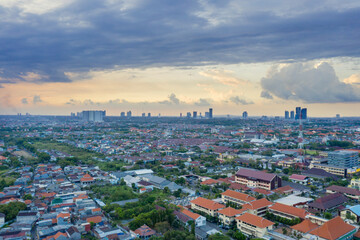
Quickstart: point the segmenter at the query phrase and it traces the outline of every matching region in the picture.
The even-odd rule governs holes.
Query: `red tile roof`
[[[246,194],[231,190],[227,190],[220,195],[222,195],[231,197],[245,202],[249,202],[257,199],[253,197]]]
[[[207,179],[209,180],[206,180],[202,182],[201,181],[201,185],[212,185],[220,183],[216,180],[212,179]]]
[[[227,207],[224,205],[211,200],[200,197],[197,198],[191,201],[191,203],[195,204],[204,208],[211,210],[216,210]]]
[[[354,230],[356,227],[346,223],[338,216],[328,221],[318,228],[310,232],[310,234],[318,236],[329,240],[333,240],[337,239]]]
[[[181,212],[187,216],[193,219],[194,220],[195,220],[201,216],[202,215],[200,215],[196,213],[194,213],[188,210],[185,209],[184,208]]]
[[[276,203],[272,206],[268,208],[279,212],[286,213],[293,216],[298,217],[302,219],[305,219],[305,217],[307,214],[307,212],[303,209],[298,208],[294,207],[279,203]]]
[[[302,181],[306,179],[307,178],[309,177],[306,176],[297,174],[293,174],[288,178],[291,179],[298,180]]]
[[[320,226],[312,222],[308,219],[305,219],[305,220],[298,224],[291,227],[293,229],[303,233],[308,233],[308,232],[313,230],[319,227]]]
[[[220,214],[222,214],[229,217],[233,217],[242,213],[243,213],[243,211],[236,209],[235,209],[231,207],[227,207],[229,208],[222,209],[217,212]]]
[[[271,206],[273,204],[272,202],[267,200],[266,198],[261,198],[263,199],[256,200],[243,205],[243,208],[245,208],[254,210],[262,208],[267,206]]]
[[[265,228],[275,224],[272,222],[266,219],[259,216],[254,215],[249,213],[244,213],[244,214],[238,217],[236,217],[236,219],[243,222],[248,223],[252,225],[261,228]]]

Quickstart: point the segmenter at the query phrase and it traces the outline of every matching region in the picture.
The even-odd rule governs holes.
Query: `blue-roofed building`
[[[348,206],[340,211],[340,215],[342,219],[350,219],[354,221],[355,222],[359,222],[360,220],[360,205],[356,205],[354,206]]]

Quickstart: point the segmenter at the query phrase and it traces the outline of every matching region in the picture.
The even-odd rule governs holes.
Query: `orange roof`
[[[290,186],[288,185],[285,186],[281,187],[273,190],[273,191],[281,194],[295,190]]]
[[[210,179],[206,180],[202,182],[201,181],[201,185],[211,185],[219,183],[218,182],[218,181],[213,179]]]
[[[207,209],[212,210],[216,210],[227,207],[224,205],[211,200],[200,197],[197,198],[191,201],[191,203],[195,204]]]
[[[84,182],[88,181],[92,181],[95,179],[88,174],[85,174],[81,179],[81,181],[86,181]]]
[[[228,190],[222,193],[222,195],[228,196],[245,202],[249,202],[257,199],[246,194],[231,190]]]
[[[26,200],[23,202],[27,205],[31,204],[33,202],[30,200]]]
[[[261,228],[265,228],[275,224],[272,222],[266,219],[259,216],[254,215],[249,213],[244,213],[244,214],[238,217],[236,217],[236,219],[243,222],[248,223],[252,225]]]
[[[268,206],[272,205],[273,203],[269,201],[265,198],[261,198],[263,199],[256,200],[248,203],[244,205],[243,204],[243,208],[251,209],[254,210],[262,208]]]
[[[222,209],[217,212],[220,214],[222,214],[226,216],[231,217],[241,214],[243,211],[236,209],[235,209],[231,207],[227,207],[229,208]]]
[[[293,229],[303,233],[306,233],[315,229],[319,227],[318,225],[312,222],[308,219],[305,219],[305,220],[298,224],[291,227]]]
[[[73,198],[74,202],[78,199],[87,199],[88,197],[88,195],[84,194],[82,194],[78,196]]]
[[[298,217],[302,219],[305,219],[305,217],[307,214],[306,210],[294,207],[279,203],[276,203],[272,206],[268,208],[279,212],[281,212],[286,213],[293,216]]]
[[[49,192],[45,192],[43,193],[39,193],[40,197],[49,198],[49,197],[53,197],[57,194],[55,192],[51,192],[47,193]]]
[[[271,191],[259,188],[255,188],[253,189],[252,190],[252,191],[262,194],[266,195],[270,195],[271,193]]]
[[[70,213],[59,213],[57,216],[57,218],[66,218],[70,217]]]
[[[101,211],[101,208],[96,208],[92,209],[92,213],[93,212]]]
[[[55,234],[54,237],[55,240],[61,236],[65,236],[67,239],[68,237],[66,233],[59,232]]]
[[[329,240],[333,240],[337,239],[354,230],[356,227],[346,223],[342,220],[340,216],[338,216],[324,223],[323,225],[316,229],[310,232],[310,234],[318,236]]]
[[[90,217],[85,220],[89,223],[91,222],[96,223],[100,223],[102,221],[102,217],[100,216],[92,216],[94,217]]]
[[[195,220],[201,216],[201,215],[194,213],[185,209],[184,208],[181,212],[191,218]]]
[[[57,223],[57,219],[55,218],[53,219],[52,220],[52,224],[56,224]]]

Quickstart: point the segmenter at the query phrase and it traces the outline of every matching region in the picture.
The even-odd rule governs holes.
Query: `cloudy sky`
[[[213,106],[215,115],[231,114],[238,115],[246,109],[251,116],[268,115],[283,115],[284,110],[291,110],[298,106],[307,107],[309,116],[335,116],[336,112],[344,116],[360,116],[360,0],[339,1],[335,0],[303,1],[276,0],[272,1],[249,1],[227,0],[219,1],[199,0],[166,1],[160,0],[0,0],[0,114],[30,113],[35,114],[64,114],[89,109],[105,109],[109,115],[118,115],[123,111],[132,110],[135,116],[147,111],[153,114],[172,115],[195,110],[202,112]]]

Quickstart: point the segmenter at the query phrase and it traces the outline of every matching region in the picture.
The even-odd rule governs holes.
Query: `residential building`
[[[305,219],[306,215],[308,214],[305,209],[295,208],[297,207],[289,206],[284,204],[278,203],[276,203],[270,207],[269,208],[269,212],[277,216],[285,218],[292,220],[299,218],[301,219]]]
[[[272,222],[259,216],[254,215],[249,213],[244,213],[244,214],[238,217],[236,217],[237,227],[241,232],[249,236],[258,237],[256,238],[261,238],[266,234],[268,230],[272,230],[273,228],[274,222]]]
[[[294,236],[294,233],[303,235],[304,234],[308,233],[313,230],[319,227],[319,225],[310,221],[309,219],[305,219],[300,223],[290,227],[292,230]]]
[[[249,187],[265,189],[266,190],[272,190],[281,187],[281,178],[274,174],[267,173],[260,171],[244,168],[242,168],[236,173],[235,180],[238,183],[243,184]]]
[[[357,229],[356,227],[346,223],[338,216],[328,221],[321,226],[311,231],[309,234],[310,235],[318,237],[318,239],[335,240],[348,240],[352,239],[354,234],[356,233]],[[308,238],[311,239],[311,236]]]
[[[325,170],[327,172],[338,176],[345,177],[347,176],[347,168],[339,166],[324,164],[317,164],[311,163],[309,166],[310,169],[314,168],[319,169]]]
[[[360,200],[360,191],[356,189],[349,188],[335,185],[333,185],[326,188],[326,193],[331,193],[329,194],[336,193],[341,193],[345,195],[347,197],[356,200]]]
[[[135,235],[136,234],[138,238],[143,239],[148,239],[155,235],[156,233],[155,231],[146,225],[144,225],[134,231]]]
[[[292,182],[297,183],[304,185],[309,185],[310,183],[310,178],[306,176],[297,174],[292,174],[289,178]]]
[[[213,217],[217,215],[217,211],[226,207],[225,205],[221,204],[211,200],[200,197],[199,197],[195,199],[191,201],[190,200],[191,205],[191,209],[199,211],[204,213],[208,215]]]
[[[351,188],[358,189],[359,191],[360,187],[360,179],[351,179],[350,186]]]
[[[354,218],[355,223],[360,221],[360,205],[356,205],[354,206],[346,206],[346,208],[340,211],[340,215],[343,220],[350,218]]]
[[[206,225],[206,219],[205,217],[198,214],[185,209],[184,208],[181,212],[190,218],[195,222],[195,226],[199,227],[202,226]]]
[[[349,200],[343,194],[339,193],[334,193],[336,194],[330,194],[323,197],[321,197],[317,199],[313,202],[309,203],[308,206],[309,211],[316,212],[324,212],[328,210],[333,209],[347,202]]]
[[[266,198],[262,198],[248,203],[243,205],[242,208],[243,209],[252,214],[259,216],[265,216],[268,209],[273,203],[267,200]]]
[[[223,203],[231,203],[235,204],[239,206],[246,203],[256,200],[257,199],[247,194],[231,190],[227,190],[221,194]]]
[[[103,117],[106,115],[106,111],[82,111],[82,117],[84,121],[89,122],[101,122],[103,121]]]
[[[235,221],[235,217],[239,216],[245,212],[242,210],[235,209],[231,207],[227,207],[229,208],[225,208],[218,211],[218,216],[221,223],[225,225],[230,225]]]

